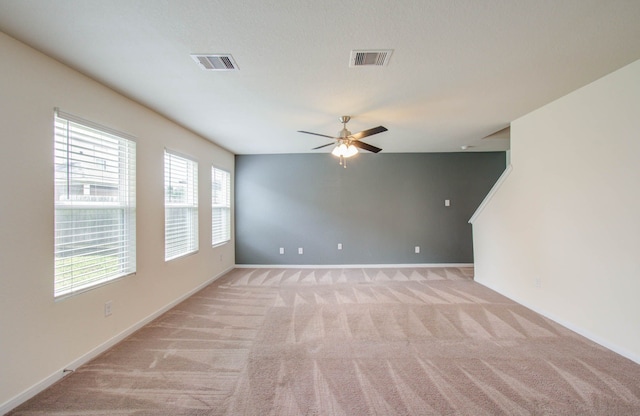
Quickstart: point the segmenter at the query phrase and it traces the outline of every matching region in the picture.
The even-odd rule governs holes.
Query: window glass
[[[54,191],[55,219],[55,266],[54,297],[63,296],[87,289],[128,274],[134,273],[136,269],[135,177],[136,143],[125,135],[56,110],[54,127],[55,187]]]
[[[198,165],[195,161],[165,150],[164,166],[165,202],[165,260],[169,260],[198,251],[198,202],[197,173]]]
[[[212,167],[212,244],[216,245],[224,243],[231,240],[231,226],[230,173],[226,171]]]

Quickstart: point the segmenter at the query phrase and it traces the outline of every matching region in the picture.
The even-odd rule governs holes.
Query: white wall
[[[36,389],[56,379],[65,367],[77,364],[118,336],[233,266],[235,262],[233,242],[215,248],[211,248],[211,198],[210,171],[212,163],[233,172],[235,156],[92,80],[0,33],[0,216],[0,414],[21,401]],[[53,113],[54,107],[137,137],[137,274],[60,301],[53,301],[53,217]],[[199,253],[164,263],[163,152],[165,147],[193,156],[199,162],[200,248]],[[104,318],[104,302],[113,301],[113,316]]]
[[[511,126],[511,172],[473,224],[476,277],[477,281],[542,313],[639,363],[640,360],[640,60],[617,71],[513,122]]]

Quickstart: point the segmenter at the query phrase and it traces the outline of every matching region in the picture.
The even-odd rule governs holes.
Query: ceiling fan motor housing
[[[344,116],[339,117],[339,121],[344,124],[343,125],[343,129],[338,133],[338,137],[342,139],[345,139],[351,135],[351,133],[346,127],[346,123],[348,123],[349,122],[351,117],[346,115]]]

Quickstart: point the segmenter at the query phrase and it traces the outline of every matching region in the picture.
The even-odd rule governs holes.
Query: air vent
[[[352,50],[351,53],[349,67],[372,66],[384,66],[388,65],[393,50]]]
[[[212,55],[196,54],[192,54],[191,57],[200,65],[201,69],[205,70],[220,71],[228,71],[239,70],[239,69],[233,58],[230,54],[218,54]]]

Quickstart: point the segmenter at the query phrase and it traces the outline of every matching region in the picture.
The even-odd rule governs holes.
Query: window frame
[[[54,294],[56,300],[81,293],[136,273],[136,139],[132,136],[64,112],[55,107],[53,125],[54,139]]]
[[[164,155],[164,222],[164,257],[165,263],[188,255],[196,254],[199,250],[199,216],[198,183],[198,162],[193,158],[165,148]],[[173,185],[185,183],[184,192],[180,195],[173,195]],[[185,211],[182,213],[185,224],[176,228],[176,217],[181,214],[179,210]],[[187,236],[183,239],[175,239],[176,233],[182,233]],[[184,164],[184,176],[180,174],[180,164]],[[172,199],[179,199],[183,197],[183,201],[172,201]]]
[[[232,232],[231,227],[231,173],[224,169],[212,165],[211,170],[211,202],[212,212],[211,216],[212,228],[212,238],[211,243],[213,247],[223,245],[231,241],[231,236]],[[225,223],[221,226],[223,235],[221,238],[216,239],[216,219],[215,214],[219,209],[223,212],[222,216]],[[216,173],[223,175],[222,179],[225,183],[221,187],[222,189],[218,191],[216,188]],[[216,204],[219,195],[222,201]]]

